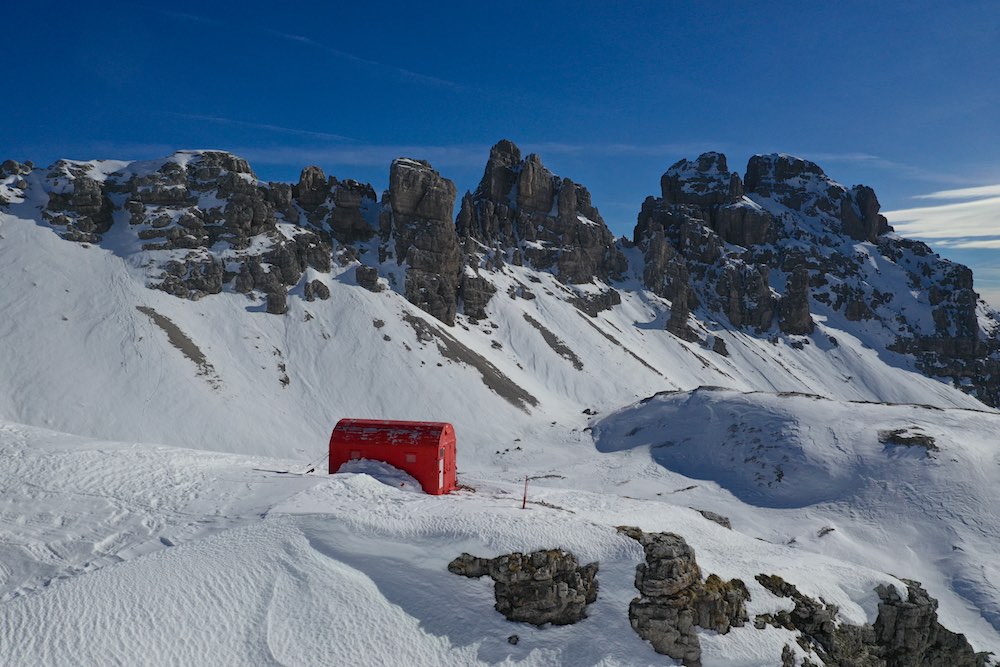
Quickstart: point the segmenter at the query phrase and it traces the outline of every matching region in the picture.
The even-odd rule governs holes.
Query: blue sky
[[[753,153],[781,151],[812,159],[840,182],[871,184],[900,230],[973,267],[978,289],[1000,305],[1000,191],[977,188],[1000,185],[1000,4],[992,2],[772,3],[577,2],[433,3],[183,3],[18,3],[4,9],[4,103],[0,105],[0,156],[48,164],[59,158],[151,158],[183,148],[218,148],[240,153],[265,180],[295,180],[304,165],[319,164],[327,173],[387,185],[389,160],[400,155],[428,159],[463,190],[476,187],[490,145],[504,137],[539,155],[552,170],[587,185],[613,232],[630,235],[642,198],[659,192],[659,175],[674,161],[707,150],[722,150],[740,173]]]

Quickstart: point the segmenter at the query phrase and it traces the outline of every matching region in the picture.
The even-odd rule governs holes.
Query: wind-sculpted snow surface
[[[477,489],[437,498],[396,487],[396,476],[371,466],[381,481],[363,472],[322,475],[285,474],[290,462],[135,444],[97,442],[6,423],[0,429],[0,449],[11,466],[3,503],[4,599],[0,616],[0,648],[6,665],[72,664],[77,665],[412,664],[629,665],[662,664],[662,657],[632,631],[628,617],[636,567],[645,558],[639,544],[615,530],[624,524],[680,534],[695,548],[702,569],[747,583],[749,618],[790,610],[790,602],[770,593],[754,579],[759,572],[777,574],[807,595],[839,607],[838,621],[855,624],[875,621],[879,584],[906,587],[892,576],[866,568],[864,548],[846,538],[860,522],[845,512],[824,544],[754,538],[765,521],[779,532],[827,520],[759,512],[721,493],[665,471],[658,474],[630,453],[600,454],[579,449],[581,443],[550,441],[550,455],[564,448],[578,465],[531,483],[528,509],[521,510],[521,483],[502,474],[463,479]],[[545,548],[565,549],[600,565],[600,590],[585,619],[571,626],[511,624],[495,611],[491,582],[454,577],[446,565],[463,550],[490,557]],[[800,660],[808,656],[788,629],[747,625],[724,634],[699,633],[703,665],[776,665],[785,646]],[[941,619],[945,626],[968,634],[977,650],[1000,648],[1000,636],[936,581],[926,587],[942,597]],[[690,503],[723,505],[735,521],[732,531],[684,506]],[[597,461],[612,463],[598,481],[586,478],[603,468]],[[905,559],[892,569],[913,573]]]
[[[258,519],[281,494],[291,494],[304,487],[303,478],[291,477],[276,490],[272,476],[254,468],[286,467],[292,463],[153,446],[94,441],[88,443],[71,436],[0,422],[0,455],[3,459],[2,536],[0,540],[0,602],[31,595],[58,581]]]
[[[867,564],[928,583],[937,580],[974,607],[989,624],[1000,631],[1000,568],[995,557],[1000,527],[993,491],[1000,483],[1000,454],[994,437],[1000,430],[1000,416],[996,412],[829,400],[816,395],[749,393],[707,387],[690,392],[665,392],[605,417],[593,428],[598,449],[606,452],[641,451],[666,468],[691,478],[711,481],[746,504],[771,509],[771,517],[807,516],[828,521],[812,535],[792,534],[788,541],[835,555],[864,552]],[[908,438],[887,438],[887,434],[908,434]]]
[[[745,503],[774,507],[801,507],[850,496],[861,481],[860,473],[872,466],[858,451],[859,444],[871,446],[875,435],[867,424],[858,424],[859,434],[840,422],[845,415],[830,401],[818,396],[787,396],[776,400],[760,395],[746,395],[717,388],[703,388],[690,392],[663,393],[610,417],[596,429],[599,450],[608,451],[640,446],[648,447],[654,460],[689,477],[715,480]]]

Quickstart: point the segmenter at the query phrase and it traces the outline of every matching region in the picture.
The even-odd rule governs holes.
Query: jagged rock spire
[[[595,279],[608,280],[624,271],[625,261],[614,245],[614,238],[593,204],[588,190],[570,179],[558,177],[545,167],[537,153],[521,159],[521,150],[510,140],[502,140],[493,147],[481,181],[475,192],[464,197],[457,224],[459,234],[480,244],[491,256],[499,253],[500,262],[515,254],[523,256],[527,264],[535,268],[554,271],[565,283],[584,283]]]
[[[394,248],[396,263],[408,265],[404,291],[406,299],[448,325],[454,325],[456,312],[460,270],[463,264],[457,235],[451,218],[457,189],[452,181],[443,177],[425,161],[399,157],[392,162],[390,169],[390,188],[384,196],[380,223],[384,253],[391,242]]]
[[[516,182],[521,162],[521,151],[512,141],[504,139],[495,144],[491,149],[482,179],[475,192],[474,198],[498,201],[507,196]]]

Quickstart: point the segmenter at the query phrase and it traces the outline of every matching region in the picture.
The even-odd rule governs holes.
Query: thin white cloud
[[[821,153],[802,152],[802,156],[819,163],[830,162],[840,162],[853,164],[892,171],[905,175],[916,180],[944,183],[967,184],[969,179],[954,174],[937,172],[888,159],[876,155],[860,152],[836,153]]]
[[[56,152],[60,157],[71,158],[77,157],[82,160],[101,159],[129,160],[142,159],[153,159],[170,155],[178,148],[172,144],[162,143],[123,142],[105,140],[91,140],[83,143],[42,147],[39,152]]]
[[[428,160],[434,167],[445,166],[485,166],[490,147],[483,145],[428,146],[424,145],[337,145],[337,146],[300,148],[283,146],[275,147],[252,147],[238,148],[233,151],[250,161],[264,164],[302,166],[310,164],[327,164],[387,167],[394,158],[403,157]]]
[[[270,124],[252,122],[223,117],[199,114],[182,113],[166,111],[166,115],[193,120],[204,121],[226,125],[230,125],[279,133],[333,141],[355,141],[352,138],[337,134],[292,128]]]
[[[957,203],[890,211],[883,212],[899,233],[906,235],[932,239],[958,239],[968,237],[1000,237],[1000,196]]]
[[[975,286],[976,291],[982,293],[991,292],[1000,296],[1000,271],[992,266],[970,264],[970,268],[974,268]]]
[[[150,8],[153,11],[169,18],[177,20],[181,20],[209,25],[221,25],[222,23],[218,21],[197,15],[186,13],[160,9]]]
[[[243,29],[248,29],[282,39],[311,47],[347,61],[390,73],[418,83],[457,90],[467,90],[468,88],[458,83],[437,77],[416,72],[400,67],[367,59],[329,46],[305,36],[270,29],[244,25]],[[160,9],[150,9],[152,11],[169,18],[208,25],[230,27],[227,23],[203,16]]]
[[[393,73],[404,78],[418,83],[457,90],[465,90],[467,87],[455,82],[437,77],[417,72],[404,68],[363,58],[354,54],[331,47],[305,36],[264,28],[260,31],[276,37],[308,46],[354,63]]]
[[[915,199],[940,199],[944,200],[975,199],[986,197],[1000,196],[1000,184],[939,191],[916,196]]]
[[[990,238],[986,239],[966,240],[944,240],[936,242],[937,246],[953,249],[967,250],[972,249],[1000,249],[1000,238]]]

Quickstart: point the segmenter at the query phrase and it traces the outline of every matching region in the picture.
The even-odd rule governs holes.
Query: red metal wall
[[[426,493],[437,495],[447,493],[457,488],[456,464],[456,439],[454,429],[450,423],[379,420],[341,419],[333,430],[330,440],[329,472],[333,475],[345,462],[358,458],[381,461],[405,471],[416,479]]]

